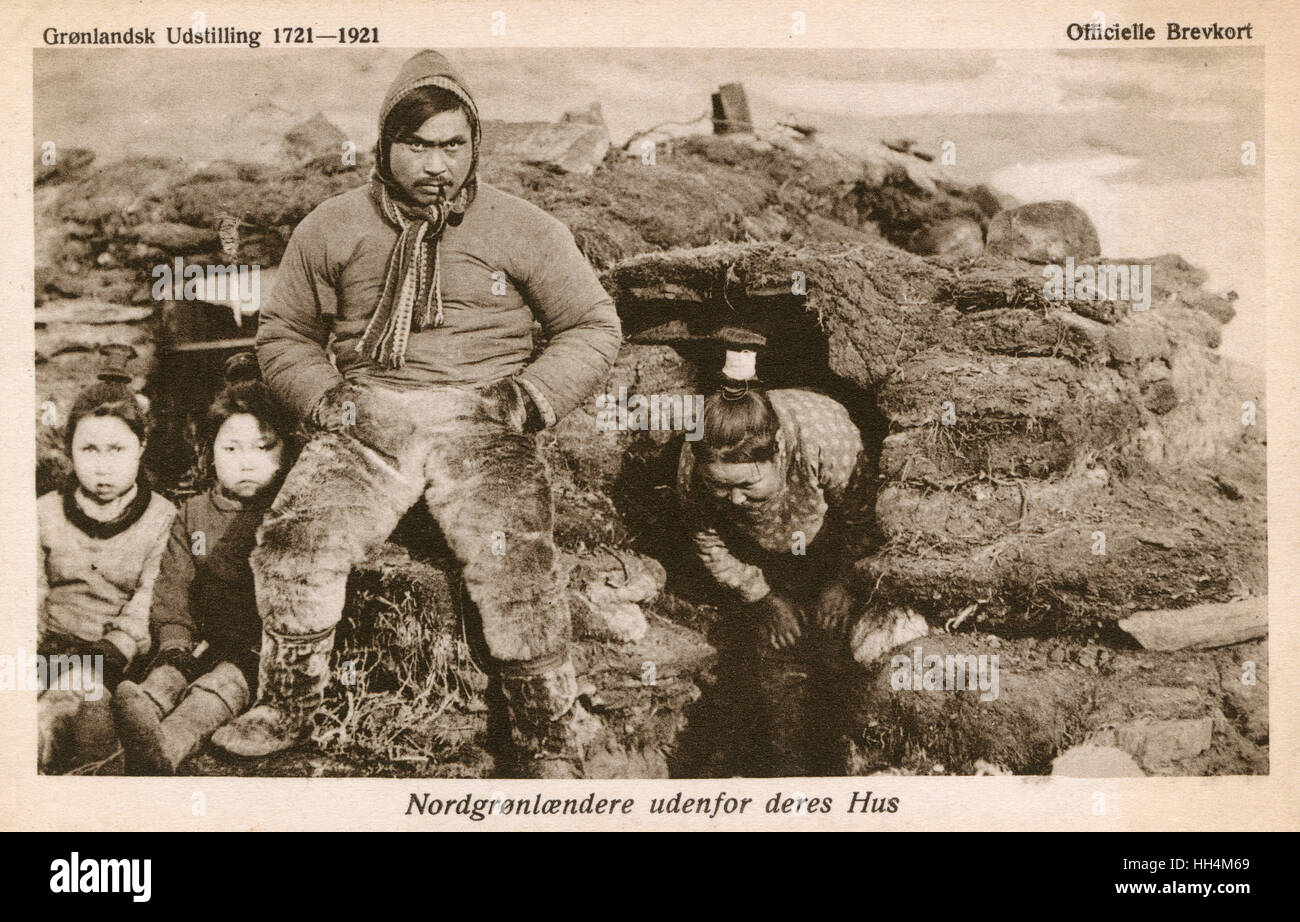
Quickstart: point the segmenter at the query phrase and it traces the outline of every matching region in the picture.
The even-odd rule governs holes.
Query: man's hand
[[[356,394],[351,384],[344,379],[333,386],[322,395],[313,408],[307,421],[313,429],[338,432],[344,430],[356,421]]]
[[[853,605],[854,599],[847,582],[842,579],[835,579],[822,590],[818,598],[814,616],[816,625],[831,637],[840,637],[848,624]]]
[[[540,412],[534,405],[525,388],[512,377],[506,377],[482,389],[480,393],[484,399],[488,413],[518,431],[529,434],[539,431],[544,425]]]
[[[779,594],[770,592],[767,596],[747,606],[754,620],[755,625],[774,650],[780,650],[793,646],[802,634],[801,615],[797,607],[787,599]]]

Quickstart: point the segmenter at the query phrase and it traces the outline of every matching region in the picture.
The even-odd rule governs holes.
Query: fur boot
[[[112,702],[112,710],[119,739],[126,753],[128,772],[133,767],[133,752],[143,745],[138,741],[149,740],[159,735],[163,718],[173,710],[188,684],[184,675],[173,666],[163,665],[156,668],[140,683],[124,681],[119,685]]]
[[[99,675],[85,671],[78,664],[73,671],[60,678],[58,686],[43,691],[38,697],[38,769],[42,772],[62,772],[84,764],[109,760],[119,747],[110,707],[114,697]],[[120,765],[101,766],[102,773],[120,773]]]
[[[565,657],[562,663],[535,671],[525,671],[529,664],[517,665],[501,670],[501,689],[504,695],[517,776],[525,778],[584,778],[584,749],[600,730],[599,720],[588,712],[578,700],[576,675],[572,663]]]
[[[38,700],[38,768],[43,774],[51,770],[61,750],[65,748],[70,727],[81,706],[83,697],[79,691],[53,689],[43,693]]]
[[[129,770],[132,774],[171,775],[184,760],[197,751],[215,730],[242,712],[248,703],[249,689],[242,673],[232,663],[223,663],[195,681],[167,717],[155,725],[138,726],[133,736],[122,735],[122,742],[126,751]]]
[[[213,743],[233,755],[249,758],[258,758],[299,745],[309,738],[312,727],[312,718],[323,701],[329,678],[329,658],[333,647],[335,630],[331,629],[310,635],[281,635],[264,630],[259,672],[259,699],[257,705],[245,714],[222,726],[212,737]]]

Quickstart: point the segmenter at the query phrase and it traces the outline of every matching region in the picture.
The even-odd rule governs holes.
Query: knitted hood
[[[471,128],[472,162],[465,184],[472,197],[477,185],[477,170],[480,146],[480,126],[477,108],[472,96],[461,77],[444,56],[434,50],[425,50],[417,53],[405,62],[384,98],[378,119],[379,137],[375,169],[377,176],[386,183],[392,183],[388,160],[388,151],[383,142],[386,122],[394,107],[411,92],[424,86],[435,86],[453,93],[464,105]]]
[[[449,224],[458,224],[478,193],[477,167],[480,143],[480,129],[476,104],[447,59],[437,52],[426,50],[413,55],[403,66],[383,102],[379,122],[380,134],[370,192],[378,211],[398,232],[383,286],[375,310],[355,350],[390,368],[402,368],[410,335],[431,326],[441,326],[445,320],[441,289],[440,248],[442,235]],[[464,106],[471,129],[471,164],[462,185],[450,200],[441,198],[423,206],[403,199],[407,197],[391,174],[390,156],[384,141],[386,123],[394,108],[413,91],[430,86],[438,87],[453,94]]]

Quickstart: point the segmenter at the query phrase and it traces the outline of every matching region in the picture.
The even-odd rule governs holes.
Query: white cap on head
[[[738,350],[728,349],[722,371],[723,377],[736,381],[747,381],[756,377],[756,351],[750,350]]]

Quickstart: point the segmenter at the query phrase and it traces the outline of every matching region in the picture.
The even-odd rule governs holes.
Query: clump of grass
[[[454,633],[426,618],[418,601],[409,591],[396,601],[372,592],[360,592],[356,601],[368,616],[370,631],[348,637],[335,655],[335,675],[312,738],[321,751],[363,762],[428,765],[455,760],[458,752],[482,730],[487,676],[477,665],[463,630]]]

